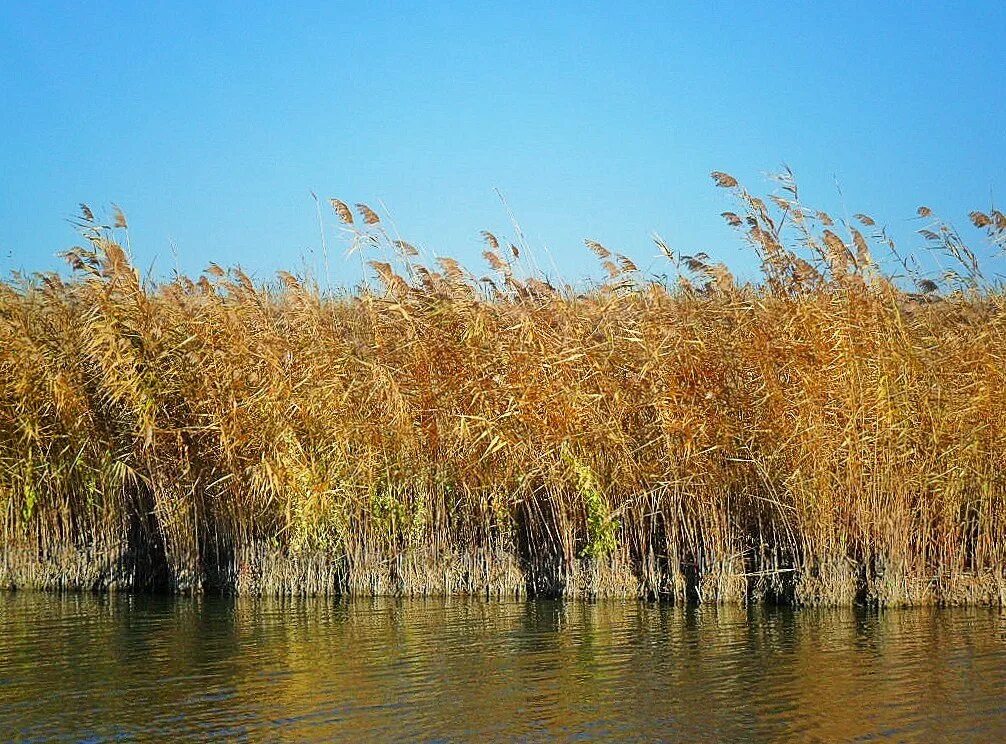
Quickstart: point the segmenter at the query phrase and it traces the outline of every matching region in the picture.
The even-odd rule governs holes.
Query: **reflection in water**
[[[1006,616],[992,610],[793,610],[764,608],[677,608],[639,603],[484,602],[472,600],[290,600],[286,601],[35,595],[0,593],[0,735],[3,739],[92,738],[218,738],[260,740],[485,739],[844,740],[859,738],[1003,740],[1006,736]]]

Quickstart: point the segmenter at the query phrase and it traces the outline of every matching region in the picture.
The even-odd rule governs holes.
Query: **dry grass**
[[[330,202],[381,281],[380,289],[328,297],[307,278],[282,273],[274,285],[257,286],[239,270],[212,266],[197,281],[143,282],[117,241],[126,219],[104,228],[85,207],[80,225],[88,246],[69,252],[74,277],[38,276],[0,284],[0,578],[14,586],[218,588],[243,592],[449,593],[660,596],[680,601],[733,602],[766,599],[804,603],[1002,603],[1006,597],[1006,297],[988,283],[958,233],[921,210],[926,236],[956,268],[937,285],[899,257],[907,276],[895,282],[879,270],[872,253],[895,250],[866,214],[847,225],[802,206],[788,173],[768,204],[717,172],[716,183],[734,191],[741,209],[723,214],[757,250],[765,281],[740,287],[724,266],[659,245],[680,279],[672,286],[644,279],[629,259],[588,240],[610,277],[581,294],[525,272],[521,251],[485,234],[490,276],[479,279],[449,257],[421,265],[414,246],[388,237],[374,210]],[[972,222],[1001,246],[1006,220],[997,212],[971,214]],[[921,294],[900,289],[914,279]]]

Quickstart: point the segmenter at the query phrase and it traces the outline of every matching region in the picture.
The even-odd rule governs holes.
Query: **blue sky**
[[[478,263],[481,229],[514,234],[494,189],[502,191],[541,262],[573,280],[598,269],[581,240],[590,236],[660,271],[649,236],[656,230],[681,252],[706,251],[746,274],[753,265],[742,244],[718,215],[732,203],[707,177],[711,169],[727,170],[755,190],[771,190],[764,174],[787,162],[797,174],[805,200],[840,214],[867,211],[914,248],[915,208],[922,202],[964,226],[968,210],[1006,201],[1006,100],[1001,90],[1006,61],[1006,19],[995,3],[972,3],[967,11],[940,3],[715,4],[435,3],[301,5],[197,2],[36,4],[4,1],[0,15],[0,270],[57,268],[56,253],[76,242],[67,219],[82,200],[97,208],[117,202],[128,215],[135,261],[164,275],[175,267],[194,273],[211,261],[241,265],[263,279],[277,269],[318,264],[319,228],[310,192],[388,208],[401,235],[429,250]],[[336,257],[330,271],[336,284],[356,281],[359,263]],[[327,212],[330,252],[337,255],[335,219]]]

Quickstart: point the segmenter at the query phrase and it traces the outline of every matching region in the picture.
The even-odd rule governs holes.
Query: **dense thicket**
[[[866,214],[836,226],[828,215],[802,207],[790,179],[768,206],[724,174],[716,182],[735,191],[742,209],[724,215],[757,250],[765,281],[743,286],[703,255],[679,256],[659,242],[678,280],[645,280],[630,260],[588,240],[611,278],[584,292],[555,286],[528,269],[521,251],[485,234],[492,276],[479,279],[448,257],[424,264],[415,247],[386,235],[376,213],[331,202],[360,251],[369,252],[381,286],[332,297],[305,278],[282,273],[274,285],[256,285],[240,271],[210,267],[197,281],[144,282],[116,240],[126,225],[101,226],[86,208],[80,224],[88,246],[69,252],[73,276],[42,275],[0,283],[0,580],[11,586],[206,589],[264,592],[623,594],[720,603],[765,598],[808,603],[1003,603],[1006,594],[1006,297],[988,283],[958,234],[920,208],[924,236],[958,268],[936,282],[913,275],[910,261],[898,281],[881,273],[870,249],[895,250]],[[970,218],[997,243],[1006,235],[1006,217],[974,212]]]

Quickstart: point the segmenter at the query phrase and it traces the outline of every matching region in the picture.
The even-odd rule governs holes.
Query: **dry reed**
[[[117,241],[126,217],[102,227],[85,205],[79,224],[88,245],[67,253],[73,276],[37,275],[0,284],[0,582],[27,587],[218,589],[248,593],[467,593],[493,595],[633,595],[705,602],[775,601],[838,604],[1003,603],[1006,598],[1006,315],[1003,294],[983,277],[974,254],[952,228],[920,209],[924,237],[956,266],[938,282],[922,276],[866,214],[847,225],[802,205],[790,174],[780,176],[781,193],[764,201],[722,172],[715,183],[734,192],[740,211],[723,213],[757,252],[765,281],[743,286],[705,254],[677,255],[657,240],[678,278],[675,284],[644,279],[630,259],[587,240],[610,278],[580,294],[518,270],[519,253],[484,233],[491,276],[477,278],[451,258],[422,266],[413,245],[388,238],[375,211],[333,199],[330,204],[362,250],[373,252],[380,286],[332,297],[307,278],[282,272],[274,285],[257,285],[239,270],[211,266],[201,277],[156,284],[142,279]],[[996,211],[970,217],[1001,248],[1006,220]],[[896,258],[906,275],[894,280],[873,261],[878,247]]]

